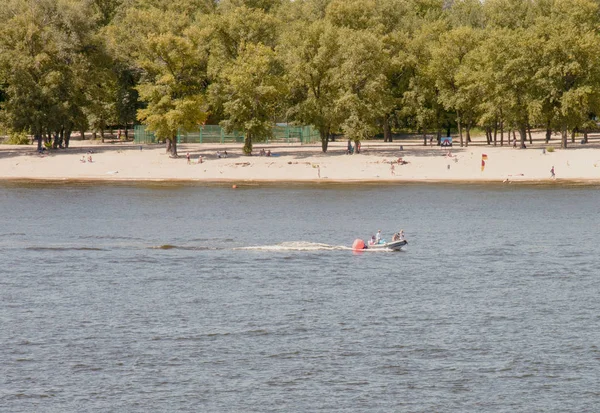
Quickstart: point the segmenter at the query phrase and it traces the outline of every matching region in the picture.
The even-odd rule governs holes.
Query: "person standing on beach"
[[[553,165],[550,171],[551,175],[551,179],[555,179],[555,170]]]
[[[188,151],[186,155],[187,160],[187,164],[190,164],[191,163],[190,159],[190,155]]]

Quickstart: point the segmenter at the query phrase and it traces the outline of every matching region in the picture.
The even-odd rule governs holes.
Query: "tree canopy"
[[[481,127],[491,136],[497,129],[517,131],[524,146],[528,129],[535,127],[562,133],[561,145],[566,148],[568,132],[593,130],[600,107],[600,54],[595,51],[600,41],[600,17],[598,1],[588,0],[277,0],[5,0],[0,14],[0,121],[5,129],[33,134],[41,145],[43,139],[52,139],[55,147],[68,145],[70,133],[140,122],[168,143],[171,156],[177,156],[176,138],[179,131],[193,130],[208,121],[245,134],[244,152],[251,153],[253,141],[268,138],[275,123],[309,124],[320,132],[323,152],[336,133],[359,142],[383,133],[385,141],[392,139],[394,129],[441,135],[446,130],[457,127],[461,145],[468,145],[472,128]]]

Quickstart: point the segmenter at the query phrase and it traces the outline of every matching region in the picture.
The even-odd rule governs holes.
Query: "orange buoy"
[[[365,249],[365,244],[363,240],[361,239],[357,239],[353,242],[352,249],[355,250],[361,250]]]

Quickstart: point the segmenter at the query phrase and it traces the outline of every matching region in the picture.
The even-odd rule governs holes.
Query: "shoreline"
[[[178,144],[179,158],[170,158],[163,145],[142,145],[129,142],[103,143],[92,141],[74,141],[69,149],[53,150],[46,154],[39,155],[33,146],[0,145],[0,183],[65,184],[105,183],[110,184],[166,184],[262,186],[291,185],[311,186],[402,185],[488,185],[569,186],[600,186],[600,139],[566,149],[544,150],[558,142],[547,144],[539,137],[525,149],[517,149],[507,146],[488,146],[485,141],[474,141],[467,147],[444,148],[424,145],[422,140],[403,140],[390,143],[375,141],[364,141],[360,154],[346,155],[346,142],[331,142],[327,154],[322,153],[320,144],[305,145],[280,143],[255,144],[255,152],[265,148],[274,153],[272,157],[243,155],[241,145],[213,144]],[[216,151],[227,151],[229,156],[219,158]],[[551,178],[550,169],[556,169],[556,179]],[[190,162],[185,158],[189,152]]]
[[[65,184],[121,184],[126,185],[131,184],[135,185],[154,184],[190,185],[199,186],[224,186],[235,185],[239,187],[258,186],[357,186],[361,185],[370,186],[432,185],[450,185],[463,186],[467,185],[530,186],[540,187],[567,186],[571,187],[600,186],[600,179],[557,179],[552,181],[544,180],[518,180],[507,182],[496,180],[448,180],[434,179],[388,180],[384,179],[380,180],[333,180],[329,179],[295,180],[245,180],[225,178],[219,179],[209,179],[149,178],[145,179],[131,178],[116,179],[98,178],[12,178],[0,178],[0,183],[15,184],[48,184],[52,185]]]

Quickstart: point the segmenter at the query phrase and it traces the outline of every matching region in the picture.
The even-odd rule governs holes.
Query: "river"
[[[597,187],[445,185],[345,186],[210,186],[175,184],[41,184],[0,183],[0,412],[334,412],[595,411],[600,399],[600,260],[594,248],[599,244],[600,192]],[[349,248],[356,237],[366,239],[380,228],[387,239],[403,228],[409,243],[404,251],[353,253]]]

